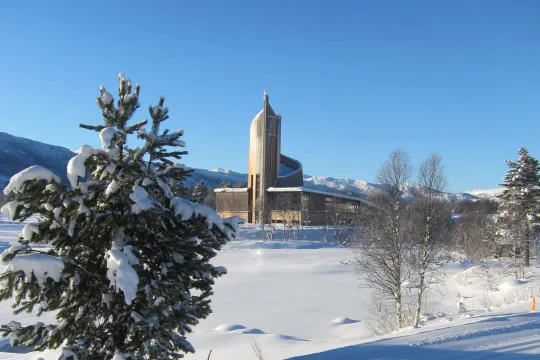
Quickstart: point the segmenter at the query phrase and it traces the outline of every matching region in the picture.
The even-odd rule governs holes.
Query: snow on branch
[[[114,99],[113,95],[106,91],[105,87],[101,86],[100,88],[101,94],[101,98],[100,96],[101,101],[104,106],[110,106],[113,104],[114,100]]]
[[[67,176],[73,189],[77,188],[78,184],[79,177],[84,178],[87,172],[86,173],[85,161],[90,157],[95,154],[101,153],[101,150],[97,150],[88,145],[83,145],[76,151],[77,155],[70,160],[67,167]]]
[[[122,290],[124,294],[125,302],[129,305],[135,299],[139,280],[137,273],[131,266],[130,257],[126,254],[118,250],[109,250],[107,253],[108,257],[107,262],[107,277],[110,281],[110,286],[114,287],[117,291]]]
[[[134,203],[132,206],[133,213],[138,214],[144,211],[151,209],[153,205],[153,201],[149,197],[148,192],[141,186],[136,185],[132,187],[133,192],[128,196]]]
[[[179,137],[183,136],[184,132],[182,129],[180,129],[170,134],[166,133],[162,135],[158,135],[153,132],[149,132],[144,128],[140,128],[138,131],[139,137],[145,140],[149,143],[163,146],[164,145],[184,147],[187,145],[184,141],[178,140]]]
[[[113,144],[113,141],[116,135],[116,131],[115,128],[111,127],[106,127],[101,130],[99,135],[101,142],[102,150],[106,150],[112,148]]]
[[[25,240],[28,241],[32,241],[33,234],[39,234],[39,228],[37,224],[35,223],[27,223],[24,227],[22,231],[20,236]]]
[[[128,126],[125,130],[126,133],[128,134],[132,134],[133,132],[137,132],[137,131],[148,123],[148,121],[149,120],[145,119],[131,126]]]
[[[14,221],[17,210],[20,207],[24,205],[22,204],[24,203],[14,200],[7,203],[0,208],[0,213],[9,213],[9,217],[11,221]]]
[[[10,181],[4,190],[4,194],[7,195],[13,191],[15,192],[19,192],[24,183],[28,181],[39,180],[44,180],[49,183],[54,181],[60,184],[61,183],[60,178],[47,169],[38,165],[34,165],[16,174],[11,177]]]
[[[2,273],[11,272],[16,272],[20,271],[24,272],[26,279],[30,279],[33,274],[36,278],[40,286],[43,287],[47,279],[50,278],[55,281],[59,281],[61,279],[61,275],[64,268],[64,264],[62,260],[56,257],[50,255],[33,253],[31,254],[19,254],[12,258],[7,264]],[[2,259],[4,259],[4,253],[8,252],[11,254],[14,250],[11,248],[3,252]],[[15,248],[16,250],[20,248]]]
[[[174,215],[178,217],[179,216],[182,221],[185,221],[192,217],[193,213],[193,209],[192,204],[190,201],[180,198],[175,197],[171,202],[171,205],[174,209]]]
[[[238,218],[229,218],[225,220],[220,217],[215,211],[206,205],[195,203],[185,199],[179,198],[173,198],[170,205],[174,208],[174,215],[179,216],[182,221],[190,219],[193,215],[202,217],[210,230],[214,225],[223,232],[230,241],[234,239],[234,235],[232,231],[236,232],[238,228]],[[228,227],[227,228],[226,224],[232,227],[233,231]]]

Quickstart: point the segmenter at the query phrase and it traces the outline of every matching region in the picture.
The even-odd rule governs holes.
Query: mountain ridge
[[[0,190],[6,186],[11,176],[32,165],[39,165],[49,169],[67,183],[66,170],[67,163],[75,154],[69,149],[32,140],[23,137],[19,137],[0,131]],[[381,184],[372,183],[361,180],[349,179],[340,179],[332,177],[319,177],[304,174],[304,186],[316,190],[335,193],[347,194],[352,193],[357,196],[366,197],[371,193],[381,189]],[[212,168],[206,169],[190,168],[194,170],[185,183],[191,187],[202,180],[211,188],[215,188],[223,181],[227,181],[233,185],[239,182],[247,182],[248,174],[221,168]],[[454,193],[446,192],[441,194],[451,202],[455,202],[466,199],[494,198],[501,189],[488,189],[486,190],[473,190],[468,192]],[[418,189],[415,185],[407,185],[406,196],[414,196]]]
[[[61,178],[63,182],[67,183],[66,167],[68,162],[74,155],[72,151],[60,146],[52,145],[9,134],[4,132],[0,132],[0,189],[3,189],[11,177],[13,175],[24,169],[33,165],[39,165],[47,168]]]

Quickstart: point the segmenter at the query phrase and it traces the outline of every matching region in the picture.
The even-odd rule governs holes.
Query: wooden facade
[[[266,213],[257,212],[253,207],[252,192],[240,189],[216,189],[216,209],[219,215],[223,217],[237,216],[252,224],[260,220],[259,216],[263,216],[266,220],[265,222],[281,223],[285,222],[291,224],[298,223],[304,225],[319,225],[332,224],[338,215],[340,219],[355,218],[359,214],[365,211],[370,204],[363,199],[323,192],[302,188],[272,188],[266,194],[268,203]]]

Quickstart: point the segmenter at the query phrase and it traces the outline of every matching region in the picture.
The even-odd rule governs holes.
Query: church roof
[[[360,202],[364,203],[370,206],[375,206],[368,201],[358,197],[351,196],[334,193],[327,192],[308,188],[304,187],[271,187],[266,190],[269,192],[300,192],[313,193],[327,196]]]
[[[252,188],[250,187],[246,188],[218,188],[214,189],[214,192],[222,192],[233,193],[237,193],[246,192]]]

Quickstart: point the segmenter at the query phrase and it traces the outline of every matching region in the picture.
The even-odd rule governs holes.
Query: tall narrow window
[[[304,211],[309,211],[309,193],[303,193],[302,191],[301,196],[301,210]]]
[[[272,136],[275,134],[273,133],[274,123],[275,121],[273,116],[269,116],[267,120],[267,134],[268,136]]]
[[[260,187],[260,174],[257,174],[256,177],[256,183],[255,187],[256,191],[256,200],[259,199],[259,194],[261,190]]]

